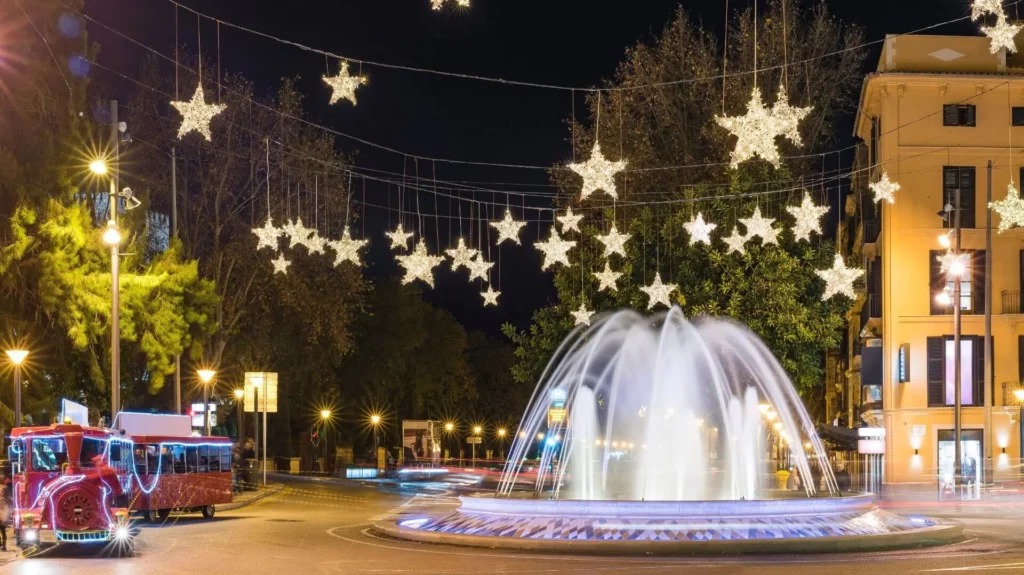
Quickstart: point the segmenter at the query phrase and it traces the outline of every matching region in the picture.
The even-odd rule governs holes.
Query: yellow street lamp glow
[[[216,373],[214,370],[203,369],[196,371],[201,381],[205,384],[209,384],[211,380],[212,380]]]
[[[966,269],[964,262],[959,259],[957,259],[950,263],[949,269],[949,273],[955,276],[961,276],[965,273]]]
[[[321,419],[326,420],[330,419],[331,415],[331,411],[328,409],[322,409],[320,413]]]
[[[115,245],[120,243],[121,239],[121,235],[114,221],[110,220],[106,229],[103,235],[103,241],[109,245]]]
[[[381,416],[377,414],[373,414],[370,418],[371,422],[374,426],[379,424],[381,420]]]
[[[97,159],[90,162],[89,167],[92,172],[97,175],[105,175],[107,172],[107,167],[105,161],[101,159]]]
[[[773,425],[773,428],[777,431],[781,430],[783,426],[781,422],[776,421]]]
[[[1016,389],[1012,392],[1017,400],[1020,401],[1024,402],[1024,389]]]
[[[476,426],[473,428],[474,434],[479,434],[482,432],[482,428],[480,426]]]
[[[521,438],[525,438],[527,434],[526,433],[525,431],[521,431],[519,434],[520,439]]]
[[[244,394],[244,390],[240,389],[235,389],[234,392],[234,396],[239,400],[243,398]]]
[[[936,302],[943,306],[947,306],[951,304],[951,297],[947,291],[940,291],[936,296]]]
[[[768,411],[765,415],[768,420],[770,421],[774,421],[777,417],[778,416],[776,412],[774,411]]]
[[[454,424],[450,422],[445,424],[445,429],[448,433],[449,432],[453,431],[454,427]]]
[[[14,365],[18,366],[22,363],[29,353],[27,350],[17,349],[10,350],[6,350],[6,353],[10,360]]]
[[[506,430],[503,428],[497,430],[497,433],[499,437],[504,437],[506,434]]]
[[[759,404],[759,409],[762,414],[767,414],[771,407],[770,404],[766,403],[763,403]]]
[[[536,435],[537,440],[543,440],[545,436],[546,435],[542,432],[541,432]]]
[[[950,238],[948,233],[943,233],[938,236],[938,242],[941,247],[946,249],[950,248],[951,244]]]

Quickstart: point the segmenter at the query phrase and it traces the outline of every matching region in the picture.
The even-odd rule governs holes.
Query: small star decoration
[[[391,249],[401,249],[403,250],[408,249],[408,240],[413,236],[413,232],[405,232],[401,223],[400,223],[394,231],[385,233],[390,238],[391,245]]]
[[[793,229],[794,235],[796,240],[808,240],[812,231],[821,234],[820,221],[821,217],[828,212],[829,208],[826,206],[816,207],[810,197],[809,193],[805,191],[802,202],[800,206],[787,206],[786,210],[795,217],[796,222]]]
[[[566,232],[571,231],[580,232],[579,223],[583,218],[584,214],[574,215],[571,206],[568,206],[565,214],[556,218],[561,223],[562,227],[561,233],[565,234]]]
[[[470,261],[478,254],[478,250],[466,246],[463,238],[459,237],[457,247],[446,250],[447,255],[452,258],[451,270],[457,270],[463,267],[470,268]]]
[[[883,172],[879,180],[876,182],[869,184],[869,188],[874,192],[874,201],[877,202],[884,200],[891,204],[895,203],[894,193],[900,189],[900,184],[890,181],[887,172]]]
[[[971,19],[974,20],[979,18],[989,13],[995,14],[999,14],[1003,12],[1002,0],[974,0],[972,4],[972,12]]]
[[[1024,200],[1021,199],[1018,191],[1011,179],[1007,189],[1006,197],[1002,200],[995,201],[990,203],[990,207],[998,213],[1000,217],[998,229],[999,234],[1015,226],[1020,227],[1024,227]]]
[[[544,253],[542,269],[549,269],[556,263],[561,263],[565,265],[570,265],[568,258],[567,252],[575,246],[577,242],[565,240],[560,237],[554,226],[551,226],[551,234],[548,240],[544,242],[539,241],[535,243],[535,248]]]
[[[277,259],[271,261],[275,273],[287,274],[287,270],[291,262],[284,258],[284,253],[280,253]]]
[[[780,164],[780,156],[775,143],[776,136],[788,137],[795,144],[800,145],[799,134],[797,130],[799,122],[811,111],[811,107],[805,108],[793,107],[789,105],[784,87],[780,87],[775,107],[768,109],[765,105],[759,88],[753,87],[746,114],[742,116],[715,116],[716,122],[737,137],[737,143],[731,155],[730,165],[735,169],[740,163],[757,155],[777,168]]]
[[[667,307],[671,307],[671,302],[668,296],[679,287],[675,284],[663,284],[660,276],[660,272],[657,272],[654,280],[650,286],[642,287],[639,289],[648,295],[648,310],[653,309],[655,305],[659,303],[663,304]]]
[[[257,250],[267,247],[277,250],[278,246],[278,239],[282,233],[281,230],[273,226],[271,217],[269,215],[263,227],[259,228],[253,228],[252,231],[258,238]]]
[[[622,272],[616,272],[611,269],[608,261],[606,261],[603,272],[593,272],[593,275],[599,280],[599,291],[606,290],[617,291],[617,279],[622,276]]]
[[[402,281],[403,284],[411,283],[414,279],[419,279],[427,283],[430,287],[434,287],[433,268],[439,264],[444,258],[441,256],[429,256],[425,242],[422,238],[411,254],[395,256],[399,263],[405,270],[405,274]]]
[[[583,182],[580,200],[585,199],[595,191],[602,190],[612,197],[617,198],[617,189],[614,182],[614,175],[627,167],[627,160],[621,160],[613,162],[606,160],[601,152],[599,142],[595,141],[590,158],[584,163],[568,163],[568,168],[582,177]]]
[[[514,220],[509,209],[507,207],[503,220],[496,222],[489,222],[489,225],[493,227],[497,230],[499,235],[496,241],[498,245],[507,240],[513,240],[517,245],[521,243],[519,239],[519,234],[522,227],[526,225],[526,222]]]
[[[491,285],[489,285],[486,291],[481,292],[481,295],[484,301],[484,306],[491,305],[496,306],[498,297],[501,292],[499,291],[495,291]]]
[[[846,267],[840,254],[836,254],[832,268],[824,270],[819,270],[814,272],[819,276],[826,281],[826,286],[822,296],[823,301],[827,300],[837,294],[841,294],[853,299],[856,297],[853,287],[853,282],[865,273],[863,269],[851,269]]]
[[[323,76],[323,80],[332,88],[332,94],[329,100],[329,104],[334,104],[342,99],[347,99],[355,106],[357,102],[355,92],[358,87],[367,83],[367,78],[364,76],[350,76],[348,70],[348,62],[342,60],[339,74],[333,77]]]
[[[191,101],[172,101],[171,105],[179,111],[183,117],[178,132],[178,138],[182,139],[186,134],[194,130],[200,133],[206,141],[211,141],[210,123],[213,117],[225,110],[227,106],[222,104],[206,104],[201,84],[198,84]]]
[[[703,218],[702,213],[699,211],[695,218],[689,222],[683,224],[687,231],[691,235],[691,240],[694,244],[703,242],[707,245],[711,244],[710,234],[717,226],[716,224],[706,223]]]
[[[478,253],[467,265],[469,269],[470,280],[476,279],[480,279],[486,282],[489,282],[487,274],[489,270],[493,267],[494,263],[485,261],[484,256]]]
[[[610,231],[605,235],[596,237],[604,246],[604,252],[606,257],[614,253],[625,256],[625,251],[624,244],[631,238],[631,234],[625,234],[619,233],[613,221]]]
[[[305,227],[300,216],[294,223],[290,222],[283,225],[281,229],[283,235],[289,237],[289,247],[293,247],[301,245],[308,247],[308,243],[315,230]]]
[[[745,225],[747,231],[746,236],[747,241],[757,236],[760,236],[764,245],[773,244],[778,244],[777,236],[779,232],[771,226],[776,219],[762,217],[759,206],[757,206],[754,213],[751,218],[741,218],[738,220]]]
[[[594,312],[586,308],[585,302],[581,302],[579,308],[570,314],[575,318],[575,325],[584,325],[589,326],[591,323],[591,317],[593,316]]]
[[[722,239],[728,247],[727,253],[732,252],[736,252],[741,254],[745,253],[745,249],[744,245],[748,238],[738,233],[738,227],[734,226],[733,234]]]
[[[368,239],[355,240],[351,238],[349,226],[345,226],[339,240],[333,241],[327,240],[326,245],[335,251],[336,255],[334,263],[335,266],[340,266],[342,262],[349,261],[357,266],[361,266],[362,262],[358,251],[368,243]]]

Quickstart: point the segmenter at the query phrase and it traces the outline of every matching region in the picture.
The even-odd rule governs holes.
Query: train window
[[[52,438],[48,439],[33,439],[31,442],[31,459],[32,469],[36,471],[60,471],[62,467],[68,460],[66,445],[63,439],[59,438]]]
[[[185,448],[186,452],[187,468],[187,473],[196,473],[198,470],[198,446],[186,446]]]
[[[155,451],[149,446],[141,444],[135,444],[133,451],[133,459],[135,472],[140,475],[148,474],[148,463],[153,460],[154,466],[154,472],[156,463],[155,456]]]
[[[12,473],[16,474],[21,473],[24,469],[24,458],[25,444],[24,440],[18,439],[13,441],[9,447],[9,452],[8,457],[12,464]]]
[[[185,450],[185,446],[179,445],[175,445],[167,447],[167,449],[171,455],[173,463],[173,473],[178,474],[182,474],[186,473]]]
[[[102,459],[106,446],[106,442],[100,439],[87,437],[82,439],[82,445],[80,455],[80,466],[88,468],[92,468],[102,464]]]
[[[225,445],[220,447],[220,467],[221,471],[230,471],[231,467],[231,462],[232,456],[231,447]]]
[[[206,445],[198,445],[199,461],[199,472],[206,472],[210,470],[210,457],[209,459],[210,446]]]
[[[111,441],[108,447],[109,455],[108,460],[111,465],[118,465],[122,464],[122,443],[118,441]]]

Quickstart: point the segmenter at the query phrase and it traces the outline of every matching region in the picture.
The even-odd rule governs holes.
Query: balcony
[[[882,299],[880,294],[868,294],[860,313],[860,333],[861,337],[867,337],[871,335],[877,336],[879,334],[878,329],[882,315]]]
[[[1022,294],[1021,290],[1004,290],[1001,292],[1002,296],[1002,303],[1001,314],[1019,314],[1024,313],[1021,311],[1024,306],[1022,306]]]
[[[876,243],[880,233],[881,225],[880,218],[876,217],[866,218],[863,221],[863,228],[864,232],[863,237],[863,243],[867,245]]]

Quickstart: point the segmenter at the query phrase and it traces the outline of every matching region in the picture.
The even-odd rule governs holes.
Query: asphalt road
[[[282,492],[235,511],[223,512],[210,521],[198,515],[173,516],[165,525],[143,527],[134,556],[121,558],[109,557],[95,548],[55,548],[29,558],[0,553],[0,573],[50,573],[272,573],[276,575],[295,575],[311,573],[431,573],[488,575],[492,573],[688,573],[869,573],[1024,572],[1024,514],[1016,510],[980,518],[963,518],[967,526],[965,541],[944,547],[868,554],[703,557],[697,558],[646,557],[626,558],[588,557],[455,548],[383,539],[367,531],[373,520],[441,511],[454,505],[456,492],[444,485],[402,487],[291,480]]]

